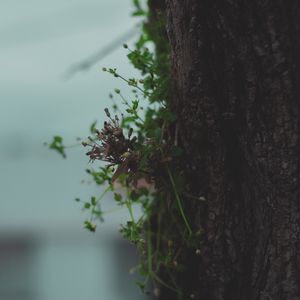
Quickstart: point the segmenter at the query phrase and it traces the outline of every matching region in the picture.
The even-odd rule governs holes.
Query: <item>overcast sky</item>
[[[0,276],[0,294],[2,295],[11,287],[11,293],[20,291],[15,286],[27,287],[39,300],[90,299],[118,300],[142,298],[133,282],[133,278],[128,276],[128,268],[132,267],[129,257],[124,260],[124,245],[118,248],[117,240],[122,241],[118,232],[120,223],[126,219],[125,210],[105,215],[105,222],[99,225],[95,236],[83,229],[83,223],[89,216],[74,199],[79,196],[82,200],[89,200],[91,196],[101,194],[101,189],[82,181],[87,179],[85,169],[89,166],[84,147],[70,148],[66,161],[42,144],[51,140],[54,135],[63,135],[66,144],[74,144],[76,137],[88,137],[90,124],[97,119],[101,125],[104,120],[104,108],[111,106],[108,94],[115,88],[125,89],[123,84],[102,71],[102,66],[118,68],[122,74],[132,76],[133,72],[127,61],[126,54],[121,41],[114,51],[87,71],[76,74],[66,81],[65,74],[70,67],[95,53],[132,29],[138,21],[129,16],[132,9],[130,0],[0,0],[0,246],[8,238],[32,237],[38,246],[34,250],[33,260],[26,270],[27,276],[21,276],[18,269],[23,267],[14,258],[10,263],[4,256],[7,266],[1,265]],[[107,196],[102,207],[106,211],[111,209],[112,197]],[[32,280],[33,284],[28,286],[27,280]]]
[[[67,143],[72,144],[76,137],[87,137],[89,125],[96,119],[103,121],[103,109],[110,105],[108,94],[114,87],[122,87],[121,83],[101,71],[102,66],[116,67],[124,74],[131,74],[132,70],[126,59],[126,52],[121,43],[116,50],[86,72],[78,73],[68,80],[64,80],[64,74],[69,67],[94,53],[132,28],[138,22],[130,16],[131,0],[29,0],[25,1],[13,0],[0,0],[0,167],[0,230],[31,228],[37,224],[39,228],[54,226],[77,226],[81,228],[82,222],[86,217],[72,200],[77,196],[87,197],[99,192],[92,186],[82,185],[81,180],[85,178],[85,171],[88,161],[81,147],[69,150],[69,159],[64,160],[44,147],[43,142],[51,140],[52,136],[58,134],[64,136]]]

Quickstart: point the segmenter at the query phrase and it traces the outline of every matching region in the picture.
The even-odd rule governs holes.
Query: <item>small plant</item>
[[[93,233],[96,229],[98,220],[102,221],[105,216],[101,209],[100,202],[106,193],[113,192],[116,205],[126,207],[129,214],[129,219],[126,223],[121,225],[120,231],[124,237],[137,246],[140,253],[140,263],[136,269],[146,279],[142,282],[138,282],[139,287],[144,290],[150,278],[154,284],[155,295],[159,292],[158,286],[163,286],[177,293],[179,298],[184,293],[178,289],[176,273],[180,272],[184,267],[180,262],[181,254],[183,247],[192,247],[196,256],[201,254],[199,246],[193,243],[194,232],[185,214],[181,197],[184,193],[184,182],[178,172],[177,159],[183,154],[183,150],[178,145],[178,141],[176,125],[176,116],[170,109],[169,101],[171,88],[169,76],[169,48],[165,38],[161,38],[164,33],[164,17],[160,16],[154,28],[146,19],[143,24],[143,31],[133,50],[126,44],[122,45],[128,53],[127,57],[135,68],[140,71],[140,78],[127,78],[121,75],[116,68],[103,68],[102,70],[127,83],[132,92],[132,99],[126,99],[120,89],[114,89],[114,95],[109,96],[116,102],[120,100],[121,104],[115,104],[112,109],[104,108],[107,119],[99,130],[95,121],[90,127],[91,135],[81,144],[87,149],[86,154],[91,162],[102,161],[105,165],[99,165],[95,169],[91,168],[86,171],[97,185],[107,185],[100,197],[92,197],[88,202],[77,199],[90,214],[89,219],[84,222],[84,227]],[[65,148],[61,137],[55,136],[49,147],[65,157]],[[138,0],[133,0],[135,16],[147,17],[149,13],[142,6]],[[143,213],[138,218],[133,214],[133,205],[139,205]],[[148,49],[153,47],[153,43],[159,43],[159,50],[152,52]],[[171,228],[169,224],[177,224],[177,228]],[[117,191],[116,186],[122,187],[122,192]]]

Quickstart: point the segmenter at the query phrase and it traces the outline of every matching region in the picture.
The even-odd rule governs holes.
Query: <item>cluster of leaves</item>
[[[49,148],[58,152],[64,158],[66,158],[65,147],[63,144],[63,138],[60,136],[54,136],[52,141],[49,145]],[[48,145],[47,143],[46,145]]]
[[[93,221],[93,220],[96,216],[99,220],[103,221],[102,214],[103,216],[103,213],[100,207],[100,203],[99,202],[96,198],[95,196],[92,196],[90,200],[90,201],[83,202],[78,198],[75,199],[75,201],[84,203],[83,204],[83,209],[89,210],[91,214],[91,216],[90,220],[86,220],[84,223],[84,227],[90,231],[93,232],[97,231],[96,230],[96,226]]]
[[[179,176],[174,176],[173,165],[178,156],[182,155],[183,150],[177,145],[175,124],[176,116],[170,109],[168,102],[170,96],[169,61],[169,47],[165,37],[165,29],[163,16],[156,16],[155,27],[150,22],[151,16],[142,6],[139,0],[133,0],[135,10],[133,16],[148,18],[143,22],[142,33],[133,50],[126,44],[122,45],[128,51],[127,56],[132,65],[140,72],[140,78],[127,78],[119,73],[116,68],[103,68],[103,71],[125,82],[133,92],[128,100],[118,88],[109,96],[115,101],[117,97],[126,114],[120,114],[120,104],[113,106],[114,116],[107,107],[105,111],[107,118],[102,129],[98,130],[96,121],[90,126],[91,136],[81,144],[88,149],[87,153],[91,162],[101,161],[106,164],[85,170],[96,184],[108,186],[99,197],[92,197],[88,202],[77,199],[90,214],[90,218],[84,222],[84,227],[93,232],[96,230],[96,220],[103,221],[103,214],[100,203],[106,193],[113,192],[115,201],[118,206],[126,207],[129,213],[129,219],[126,223],[121,225],[120,231],[125,238],[136,245],[140,251],[141,259],[138,269],[139,273],[145,277],[145,281],[137,284],[144,290],[149,279],[154,280],[158,285],[162,285],[180,294],[176,285],[174,271],[180,272],[182,267],[178,261],[184,242],[192,240],[193,233],[184,211],[180,196],[182,183]],[[56,136],[49,147],[57,151],[65,157],[64,145],[61,137]],[[140,205],[142,213],[138,219],[132,210],[134,205]],[[177,224],[177,228],[168,228],[167,223]],[[160,274],[162,269],[167,279],[161,278]],[[164,214],[168,214],[169,220],[164,220]],[[149,51],[154,45],[154,51]],[[145,108],[140,103],[146,103]],[[160,229],[164,227],[165,233]]]

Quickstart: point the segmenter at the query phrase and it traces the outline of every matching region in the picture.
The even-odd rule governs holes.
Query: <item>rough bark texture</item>
[[[211,300],[300,300],[300,174],[299,164],[300,146],[300,2],[277,0],[220,0],[216,1],[200,0],[166,0],[168,31],[172,52],[172,74],[176,91],[173,103],[177,115],[181,141],[188,154],[185,171],[189,192],[195,196],[203,196],[207,199],[206,204],[186,197],[185,206],[194,230],[204,229],[204,237],[201,257],[187,252],[186,268],[180,276],[183,290],[196,299]],[[161,299],[176,299],[175,295],[163,293]]]

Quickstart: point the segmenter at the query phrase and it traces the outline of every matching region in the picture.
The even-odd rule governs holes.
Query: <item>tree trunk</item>
[[[193,198],[184,197],[184,206],[194,231],[202,230],[200,256],[188,249],[185,254],[185,268],[179,276],[181,287],[190,298],[208,300],[300,300],[300,171],[299,166],[300,144],[299,134],[300,110],[300,2],[277,0],[222,0],[217,1],[199,0],[166,0],[167,26],[171,47],[172,71],[175,92],[171,102],[177,114],[180,141],[188,155],[183,163],[188,192]],[[165,300],[178,298],[171,292],[163,291],[161,299]],[[206,201],[194,200],[195,196],[204,197]]]

